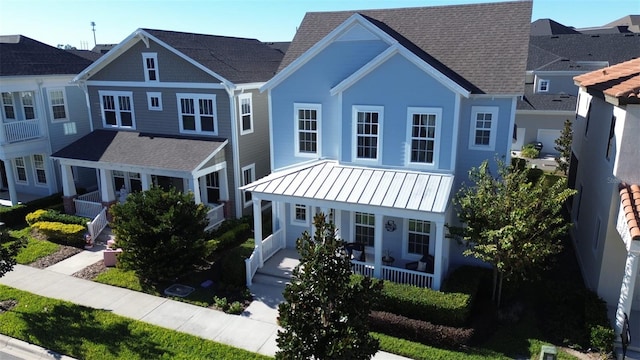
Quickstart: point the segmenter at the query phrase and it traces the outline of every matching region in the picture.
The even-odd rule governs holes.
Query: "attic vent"
[[[559,99],[552,99],[553,102],[560,102],[563,100]]]
[[[632,37],[636,35],[632,33],[630,34],[624,34],[625,37]]]
[[[571,61],[567,58],[562,58],[560,61],[566,62]]]
[[[550,37],[551,39],[555,39],[559,38],[559,36],[555,35]]]
[[[560,95],[561,100],[562,99],[566,99],[570,98],[570,96],[565,94],[564,95]]]
[[[601,36],[599,35],[595,34],[590,36],[593,38],[597,38]]]

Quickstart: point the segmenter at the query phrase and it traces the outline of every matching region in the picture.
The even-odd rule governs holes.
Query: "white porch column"
[[[187,178],[189,179],[186,179],[187,183],[187,189],[192,192],[193,192],[194,196],[195,203],[198,204],[202,202],[201,197],[201,193],[198,179],[191,178]]]
[[[101,199],[103,203],[108,203],[116,201],[116,196],[112,179],[112,171],[107,169],[99,169],[100,177],[100,185]]]
[[[151,175],[146,173],[140,173],[141,181],[141,186],[143,191],[149,190],[150,189],[152,184]]]
[[[622,330],[625,312],[629,318],[630,317],[635,284],[638,270],[638,253],[629,251],[627,255],[624,274],[620,292],[620,296],[616,313],[616,320],[615,318],[616,325],[615,329],[616,333],[616,340],[619,341]]]
[[[252,194],[253,196],[252,200],[253,204],[254,227],[254,231],[255,245],[257,246],[259,261],[259,267],[263,267],[264,264],[262,246],[262,221],[261,200],[255,197],[255,194]]]
[[[383,232],[384,231],[383,222],[383,215],[379,214],[375,214],[374,227],[374,278],[380,278],[382,273],[381,271],[382,263]]]
[[[272,208],[275,208],[277,203],[277,209],[278,207],[277,214],[278,212],[277,219],[279,229],[282,233],[281,234],[282,244],[282,248],[287,248],[286,225],[286,209],[287,203],[283,202],[272,203]]]
[[[63,191],[63,195],[68,197],[77,195],[76,191],[75,184],[72,171],[72,166],[68,165],[61,164],[61,176]]]
[[[4,160],[5,164],[5,169],[7,180],[7,184],[10,198],[12,206],[18,205],[18,200],[17,191],[15,183],[15,177],[12,158]]]
[[[443,275],[443,268],[444,262],[443,256],[444,228],[444,221],[436,221],[435,224],[435,246],[434,263],[434,267],[433,282],[432,287],[435,291],[440,289]]]

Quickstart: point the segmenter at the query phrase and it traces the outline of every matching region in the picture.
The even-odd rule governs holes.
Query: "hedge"
[[[250,228],[249,224],[245,223],[241,223],[236,226],[218,236],[211,240],[207,241],[207,248],[208,254],[229,249],[242,243],[250,236]]]
[[[49,209],[39,209],[26,215],[25,219],[28,225],[32,225],[37,222],[44,221],[55,222],[59,222],[67,224],[75,224],[85,226],[89,220],[89,219],[78,216],[73,215],[63,214],[55,210]]]
[[[4,207],[0,206],[0,221],[4,222],[7,227],[21,227],[25,225],[25,219],[26,215],[38,209],[53,207],[62,203],[62,193],[57,193],[52,195],[31,201],[25,204],[21,204],[9,207]]]
[[[76,224],[67,224],[56,222],[40,221],[32,225],[32,229],[33,229],[45,235],[49,241],[64,245],[72,246],[81,248],[86,244],[83,236],[86,230],[86,227]]]

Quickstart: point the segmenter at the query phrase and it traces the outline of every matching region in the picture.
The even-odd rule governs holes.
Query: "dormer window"
[[[144,73],[145,77],[145,81],[149,82],[150,81],[156,82],[159,81],[158,70],[157,53],[142,53]]]
[[[550,81],[548,80],[541,79],[538,83],[538,92],[548,92],[549,90]]]

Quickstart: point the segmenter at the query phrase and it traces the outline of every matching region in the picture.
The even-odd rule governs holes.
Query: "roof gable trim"
[[[399,54],[426,73],[432,76],[448,88],[466,98],[470,97],[470,92],[440,72],[413,53],[401,45],[397,43],[392,45],[387,49],[330,90],[330,94],[333,96],[346,90],[384,63],[395,55]]]

